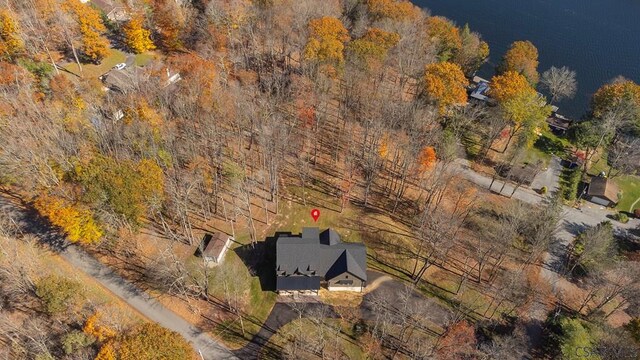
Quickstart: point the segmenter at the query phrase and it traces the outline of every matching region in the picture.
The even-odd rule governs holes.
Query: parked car
[[[125,68],[127,66],[126,63],[118,63],[120,64],[117,64],[112,68],[116,70],[121,70]]]

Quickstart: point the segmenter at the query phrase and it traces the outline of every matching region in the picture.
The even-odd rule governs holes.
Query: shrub
[[[41,299],[44,304],[44,310],[51,315],[63,312],[76,303],[81,297],[81,285],[77,282],[60,276],[50,275],[39,280],[36,285],[36,295]]]
[[[579,168],[570,170],[568,169],[564,169],[562,176],[562,182],[561,182],[563,198],[568,201],[572,201],[576,199],[578,188],[581,178],[581,172]]]
[[[614,220],[618,221],[622,223],[627,223],[629,220],[629,218],[627,214],[622,212],[619,212],[613,216]]]
[[[638,208],[634,210],[634,215],[636,218],[640,218],[640,208]]]
[[[545,194],[549,191],[548,190],[546,186],[543,186],[540,190],[540,194],[544,195]]]
[[[80,349],[87,347],[91,345],[95,342],[95,338],[82,332],[78,331],[74,331],[64,336],[62,343],[65,354],[70,354]]]
[[[626,327],[627,329],[631,334],[634,339],[639,343],[640,343],[640,318],[636,318],[628,323]]]
[[[119,352],[121,360],[150,360],[154,359],[175,360],[191,359],[195,355],[192,348],[183,337],[176,333],[168,330],[154,323],[146,323],[139,326],[130,333],[125,336],[121,342]]]

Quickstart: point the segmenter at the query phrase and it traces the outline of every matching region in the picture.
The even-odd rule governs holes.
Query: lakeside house
[[[619,200],[618,194],[619,190],[617,186],[614,182],[603,176],[596,176],[591,178],[591,181],[588,188],[586,198],[587,200],[596,204],[608,207],[615,207]]]
[[[490,81],[475,75],[472,79],[472,84],[469,88],[469,97],[477,101],[494,107],[497,103],[488,95],[490,88]],[[572,123],[572,120],[569,119],[558,113],[559,108],[553,104],[552,109],[552,114],[548,117],[546,121],[552,131],[560,135],[564,135]],[[544,96],[542,94],[538,93],[540,96]]]
[[[348,243],[342,242],[338,233],[330,228],[320,233],[319,228],[303,228],[302,233],[297,235],[280,235],[276,241],[276,291],[280,294],[317,294],[322,285],[330,291],[353,291],[362,292],[365,288],[367,279],[366,268],[366,246],[361,243]]]

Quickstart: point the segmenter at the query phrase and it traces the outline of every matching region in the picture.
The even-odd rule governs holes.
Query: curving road
[[[24,231],[34,235],[43,242],[50,246],[66,261],[76,269],[90,276],[147,318],[170,330],[177,332],[185,338],[201,356],[205,360],[238,359],[227,348],[161,304],[131,283],[121,277],[110,268],[101,263],[77,246],[69,243],[56,232],[43,223],[38,222],[38,216],[32,213],[20,203],[20,198],[0,192],[0,210],[11,214],[17,220]]]

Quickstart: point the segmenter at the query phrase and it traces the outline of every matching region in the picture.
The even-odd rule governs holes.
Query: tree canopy
[[[455,56],[462,46],[462,41],[459,30],[451,21],[443,17],[437,16],[427,18],[427,34],[429,38],[435,45],[437,50],[438,56],[441,61],[446,61]]]
[[[119,359],[124,360],[155,360],[159,359],[166,360],[178,360],[195,359],[195,352],[186,340],[176,333],[168,330],[154,323],[146,323],[139,326],[129,333],[125,335],[121,341],[118,349]]]
[[[506,52],[498,69],[500,73],[511,71],[517,72],[523,75],[531,85],[535,85],[539,82],[539,75],[537,69],[539,63],[538,60],[538,49],[529,41],[516,41],[511,44],[510,49]]]
[[[94,62],[99,62],[108,55],[109,50],[109,41],[101,35],[106,32],[106,28],[103,22],[99,12],[92,7],[82,3],[78,0],[66,0],[63,4],[63,9],[74,16],[81,38],[81,50],[85,57]]]
[[[24,43],[20,36],[20,32],[16,21],[10,12],[6,9],[0,9],[0,59],[5,58],[11,59],[14,56],[20,53],[24,50]]]
[[[372,68],[373,63],[383,61],[386,57],[389,50],[397,44],[401,37],[396,33],[389,32],[376,28],[370,28],[361,38],[351,41],[347,46],[347,51],[357,61],[364,64],[369,68]]]
[[[144,17],[140,14],[136,14],[127,22],[123,28],[123,30],[127,47],[136,53],[140,53],[155,49],[155,46],[150,37],[151,32],[143,27]]]
[[[369,8],[370,13],[374,19],[378,19],[388,18],[397,21],[401,21],[415,19],[419,16],[420,10],[409,1],[405,0],[367,0],[366,2]]]
[[[332,17],[321,17],[323,18],[314,19],[309,22],[309,38],[304,51],[304,58],[321,62],[343,63],[344,58],[343,50],[345,42],[349,40],[349,34],[347,30],[339,19]]]
[[[468,83],[460,66],[456,64],[448,62],[442,62],[427,65],[425,71],[424,84],[425,82],[425,91],[427,98],[438,103],[439,107],[441,113],[445,113],[451,105],[464,104],[467,102],[467,98],[466,87]]]

